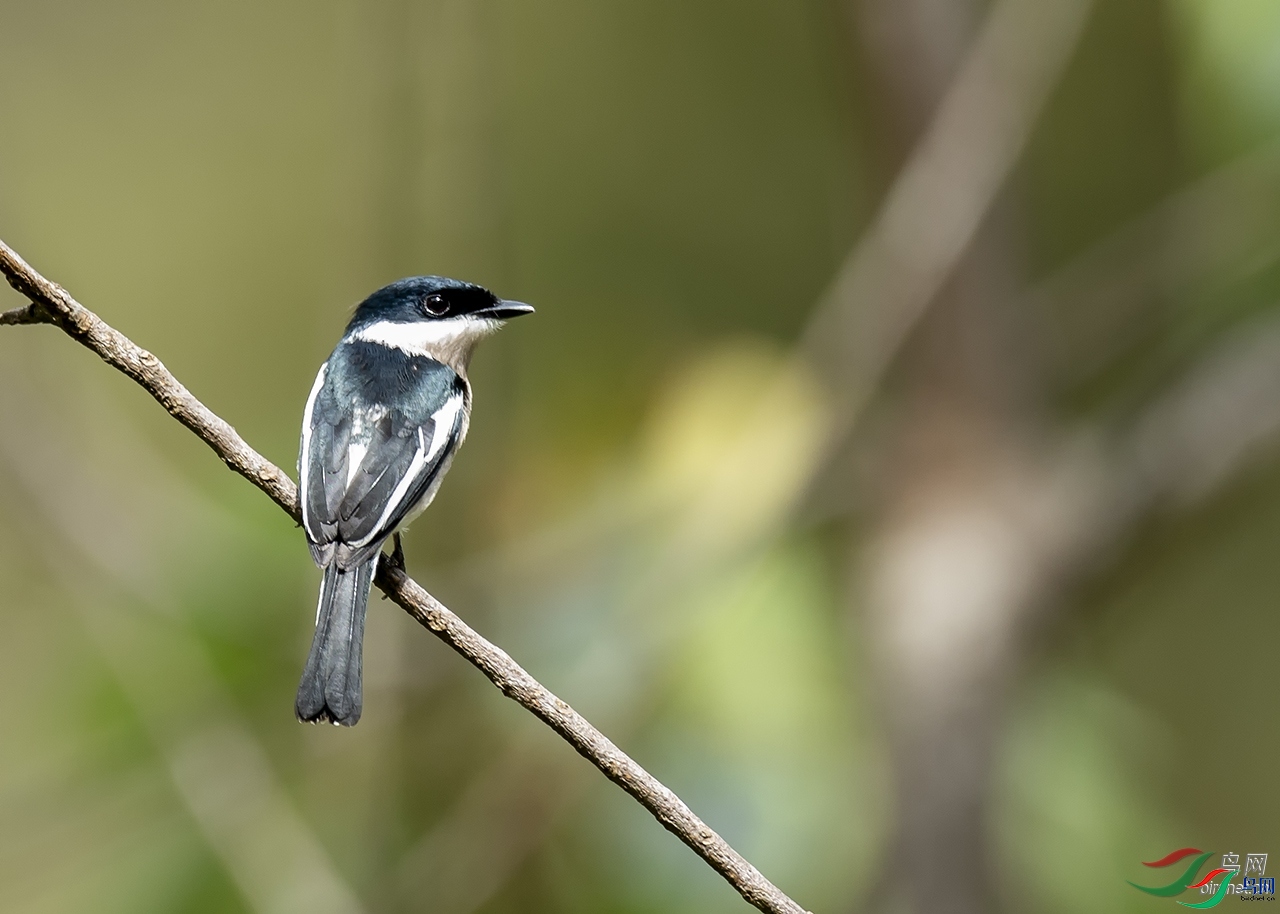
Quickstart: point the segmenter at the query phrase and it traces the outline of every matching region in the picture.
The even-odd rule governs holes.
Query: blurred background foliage
[[[302,402],[356,301],[395,277],[427,272],[466,277],[539,308],[486,346],[474,364],[477,411],[463,458],[404,544],[412,573],[661,778],[778,885],[813,911],[1146,911],[1169,905],[1123,884],[1173,847],[1272,852],[1280,809],[1270,778],[1277,748],[1280,426],[1280,8],[1268,0],[1081,0],[1082,30],[967,258],[1004,264],[971,304],[952,286],[890,364],[848,441],[833,440],[843,391],[798,341],[849,251],[866,232],[991,8],[964,0],[585,3],[476,0],[0,3],[0,237],[165,364],[271,460],[293,468]],[[397,610],[374,599],[366,638],[366,716],[354,732],[299,726],[291,713],[319,579],[296,528],[125,379],[46,327],[0,331],[0,695],[0,910],[16,912],[706,912],[745,908],[720,879],[562,743]],[[1075,538],[1042,581],[1018,558],[1016,517],[1059,477],[1030,471],[1101,442],[1144,467],[1150,498],[1121,473]],[[952,534],[933,466],[981,468],[958,492],[997,520]],[[957,597],[1017,593],[995,624]],[[928,562],[903,546],[920,528],[943,532]],[[937,594],[940,617],[910,615],[920,587]],[[983,485],[1023,482],[1011,513]],[[1055,532],[1079,520],[1059,506],[1036,515]],[[941,686],[931,669],[967,664],[972,678]],[[894,85],[925,85],[919,118]],[[1082,463],[1091,479],[1119,462]]]

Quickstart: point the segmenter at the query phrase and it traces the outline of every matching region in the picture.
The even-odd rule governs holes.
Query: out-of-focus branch
[[[554,825],[588,788],[588,779],[581,770],[570,771],[560,758],[549,757],[543,747],[527,732],[495,755],[458,796],[451,809],[402,854],[396,868],[398,896],[407,904],[430,890],[434,914],[475,914],[502,890],[551,834]]]
[[[1260,460],[1274,456],[1280,444],[1280,318],[1273,317],[1240,327],[1215,345],[1122,428],[1109,430],[1086,426],[1063,440],[1040,466],[1033,494],[1023,494],[1024,503],[1034,504],[1035,532],[1025,538],[1037,544],[1038,608],[1047,609],[1045,594],[1064,592],[1088,577],[1146,520],[1164,508],[1184,507],[1207,499]]]
[[[1239,282],[1243,271],[1257,270],[1273,261],[1277,238],[1273,216],[1280,197],[1280,142],[1270,142],[1220,167],[1163,198],[1079,254],[1024,294],[1021,307],[1049,319],[1054,330],[1043,338],[1052,345],[1052,368],[1058,386],[1079,383],[1099,372],[1160,323],[1152,319],[1152,309],[1175,295],[1224,281]]]
[[[138,563],[139,555],[156,556],[157,543],[173,532],[172,503],[162,520],[149,494],[180,498],[150,466],[145,494],[110,470],[102,475],[115,483],[108,492],[87,480],[88,461],[99,456],[98,451],[55,450],[40,429],[25,425],[23,433],[0,436],[0,467],[4,483],[14,482],[31,501],[39,520],[32,518],[26,543],[51,573],[73,569],[62,577],[87,633],[152,742],[194,824],[254,914],[364,914],[365,909],[291,799],[198,638],[164,611],[169,603],[157,575],[147,573],[162,567],[154,562]],[[169,698],[179,676],[188,704],[176,706]],[[0,422],[12,431],[18,414],[0,408]],[[126,515],[135,523],[118,523]]]
[[[1108,432],[1095,427],[1081,429],[1051,449],[1016,495],[1025,516],[1021,547],[1028,555],[1018,574],[1031,578],[1029,610],[1053,610],[1054,598],[1094,574],[1133,532],[1161,509],[1188,506],[1210,497],[1260,460],[1274,457],[1280,447],[1280,319],[1274,317],[1239,328],[1214,346],[1123,428]]]
[[[1054,531],[1043,526],[1034,423],[1037,385],[1026,356],[1028,335],[1011,305],[1018,282],[1017,210],[997,201],[1049,95],[1071,57],[1091,6],[1090,0],[997,0],[991,5],[953,0],[858,0],[865,49],[883,109],[894,114],[885,146],[908,155],[867,232],[850,254],[802,339],[832,384],[838,407],[827,458],[837,455],[892,364],[903,361],[902,405],[885,469],[877,528],[858,553],[859,611],[865,619],[874,698],[884,721],[896,782],[894,836],[870,906],[886,910],[964,914],[990,910],[995,900],[988,841],[991,773],[1009,678],[1021,655],[1020,629],[1029,609],[1037,602]],[[937,33],[981,16],[981,24],[968,49]]]
[[[1264,452],[1272,451],[1280,431],[1280,319],[1274,318],[1240,327],[1214,347],[1138,417],[1129,430],[1119,437],[1112,461],[1116,504],[1128,506],[1125,527],[1161,504],[1184,505],[1199,501],[1227,483]]]
[[[486,640],[393,564],[380,561],[375,581],[389,598],[485,674],[504,693],[538,717],[611,780],[644,806],[652,815],[725,878],[750,904],[771,914],[804,914],[804,909],[776,887],[704,822],[674,793],[614,745],[588,721],[542,685],[499,648]],[[231,426],[198,401],[157,359],[78,303],[61,287],[40,275],[0,240],[0,266],[11,286],[30,300],[35,309],[18,309],[29,314],[3,323],[52,323],[134,380],[154,397],[170,414],[204,441],[229,467],[253,483],[297,521],[299,517],[296,486],[287,474],[253,450]]]
[[[1090,0],[999,0],[987,16],[953,83],[943,96],[934,119],[889,190],[869,229],[848,255],[805,330],[803,346],[815,355],[840,399],[832,446],[838,446],[875,390],[875,386],[958,263],[1013,168],[1047,98],[1069,60],[1092,4]]]

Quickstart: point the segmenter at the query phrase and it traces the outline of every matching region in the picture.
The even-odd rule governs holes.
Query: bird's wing
[[[336,547],[355,561],[366,559],[432,490],[462,436],[467,405],[465,383],[443,364],[417,355],[378,352],[375,359],[359,359],[337,351],[318,376],[305,416],[301,457],[304,526],[316,560],[326,565]]]

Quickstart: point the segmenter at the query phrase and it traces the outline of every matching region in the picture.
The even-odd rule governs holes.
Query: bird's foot
[[[391,553],[387,558],[391,565],[401,571],[406,571],[405,558],[402,546],[401,536],[399,532],[393,533],[393,549]]]

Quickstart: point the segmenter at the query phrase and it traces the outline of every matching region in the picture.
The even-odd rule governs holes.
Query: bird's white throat
[[[410,354],[429,357],[445,363],[463,375],[474,347],[481,339],[494,333],[501,327],[502,321],[490,318],[465,315],[443,320],[426,320],[411,322],[378,321],[358,331],[351,340],[377,343],[398,349]]]
[[[428,320],[409,322],[378,321],[360,330],[353,336],[354,340],[379,343],[415,354],[431,355],[434,348],[443,347],[452,348],[465,341],[473,345],[481,339],[495,332],[502,323],[493,319],[468,316],[461,316],[444,320]]]

